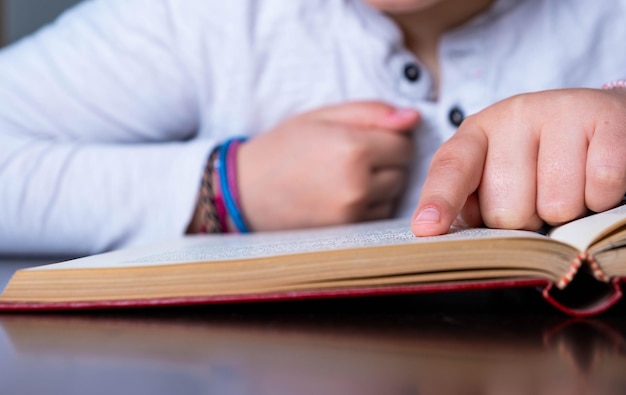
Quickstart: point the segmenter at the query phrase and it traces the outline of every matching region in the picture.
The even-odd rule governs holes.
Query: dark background
[[[79,2],[79,0],[0,0],[0,43],[5,45],[18,39],[36,30],[40,27],[52,21],[67,8]]]

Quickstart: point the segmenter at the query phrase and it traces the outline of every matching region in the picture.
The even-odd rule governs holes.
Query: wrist
[[[240,138],[234,138],[228,140],[222,145],[213,150],[208,159],[204,170],[198,199],[192,220],[187,229],[187,234],[202,233],[227,233],[231,231],[247,233],[249,229],[240,208],[239,195],[239,189],[237,183],[237,155],[239,146],[246,139]]]

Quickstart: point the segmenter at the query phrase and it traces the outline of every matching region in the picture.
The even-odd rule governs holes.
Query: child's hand
[[[396,200],[403,190],[407,168],[413,153],[410,129],[418,122],[419,116],[415,111],[397,109],[385,104],[374,102],[358,102],[327,107],[288,119],[272,130],[242,145],[238,157],[240,198],[243,213],[251,229],[257,231],[311,227],[384,218],[392,215]]]
[[[572,220],[584,214],[586,210],[603,211],[619,204],[626,191],[626,89],[603,90],[581,89],[568,89],[520,95],[500,102],[465,120],[454,137],[442,146],[433,159],[418,207],[413,217],[412,230],[418,236],[445,234],[457,216],[467,224],[476,226],[482,223],[492,228],[537,229],[544,223],[557,224]]]

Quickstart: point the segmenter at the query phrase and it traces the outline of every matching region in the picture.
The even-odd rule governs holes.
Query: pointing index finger
[[[434,156],[423,188],[418,206],[413,215],[412,230],[416,236],[433,236],[447,233],[451,225],[463,208],[468,197],[477,190],[481,180],[488,148],[488,139],[482,129],[468,119],[459,129],[453,137],[441,146]]]

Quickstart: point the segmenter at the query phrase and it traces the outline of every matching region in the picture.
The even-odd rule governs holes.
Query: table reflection
[[[1,361],[3,393],[134,394],[196,393],[204,394],[530,394],[626,394],[626,322],[618,318],[599,320],[576,320],[551,316],[470,316],[438,314],[418,317],[405,314],[271,314],[225,313],[210,308],[160,313],[129,312],[123,315],[33,316],[0,316],[3,340]]]

